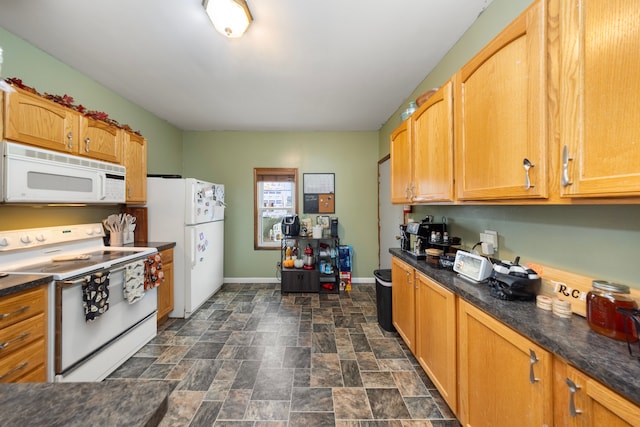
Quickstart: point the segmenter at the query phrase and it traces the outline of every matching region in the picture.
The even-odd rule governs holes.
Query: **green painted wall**
[[[425,78],[406,100],[382,127],[379,133],[379,147],[381,158],[389,153],[389,136],[401,122],[400,114],[408,107],[408,102],[415,99],[423,93],[435,87],[439,87],[450,78],[468,61],[516,17],[531,4],[532,0],[494,0],[444,57]]]
[[[433,215],[437,218],[444,216],[449,219],[452,234],[462,237],[465,247],[472,247],[479,239],[479,232],[490,228],[499,232],[499,258],[512,259],[517,255],[525,262],[534,262],[598,278],[617,281],[639,289],[640,282],[638,278],[637,255],[640,250],[640,206],[603,206],[415,206],[412,217],[419,221],[427,215]],[[381,128],[379,135],[379,150],[381,158],[389,153],[389,135],[400,123],[400,112],[405,109],[408,102],[433,87],[439,87],[530,4],[531,0],[494,0],[443,59]]]
[[[275,277],[275,264],[280,258],[279,251],[253,249],[253,168],[258,167],[292,167],[298,169],[299,191],[299,212],[302,216],[302,185],[304,173],[335,173],[336,203],[334,216],[339,217],[339,232],[342,244],[352,245],[354,249],[353,269],[354,277],[371,277],[378,262],[377,222],[377,132],[185,132],[183,154],[187,175],[225,184],[227,209],[225,227],[225,276],[238,278],[245,277]]]
[[[157,172],[182,173],[182,134],[181,130],[158,118],[92,80],[76,70],[68,66],[0,27],[0,45],[3,49],[4,62],[2,68],[2,77],[19,77],[27,85],[33,87],[41,93],[66,94],[72,96],[77,104],[81,104],[88,108],[106,112],[109,116],[122,123],[130,125],[134,130],[139,130],[148,141],[148,171],[152,173]],[[81,223],[98,221],[119,208],[116,207],[92,207],[78,208],[58,207],[52,208],[40,207],[0,206],[0,229],[15,229]]]

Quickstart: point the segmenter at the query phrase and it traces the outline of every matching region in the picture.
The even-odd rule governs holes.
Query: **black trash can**
[[[392,323],[392,277],[390,269],[381,269],[373,271],[376,279],[376,289],[377,311],[378,322],[381,327],[387,331],[391,332],[395,332],[396,330]]]

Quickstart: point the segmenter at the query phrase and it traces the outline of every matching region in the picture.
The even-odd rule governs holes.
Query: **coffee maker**
[[[443,218],[441,223],[433,223],[433,216],[427,216],[420,222],[411,222],[400,226],[401,232],[401,249],[416,259],[421,260],[426,259],[426,249],[433,247],[435,243],[431,237],[433,235],[443,236],[447,230],[446,218]],[[439,247],[442,245],[436,245]]]

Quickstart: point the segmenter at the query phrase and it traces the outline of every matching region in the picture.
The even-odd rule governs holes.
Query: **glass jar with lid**
[[[628,286],[601,280],[594,280],[592,283],[592,289],[587,295],[586,305],[587,319],[590,328],[596,332],[614,339],[622,341],[635,341],[638,337],[636,329],[632,320],[616,310],[617,308],[630,309],[634,309],[638,307],[636,301],[630,297],[630,290]],[[626,329],[624,323],[627,322]]]

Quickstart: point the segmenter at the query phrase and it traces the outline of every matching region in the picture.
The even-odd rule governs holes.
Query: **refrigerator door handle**
[[[191,235],[190,255],[191,261],[191,266],[192,270],[195,267],[196,263],[196,228],[192,226],[190,231]]]

